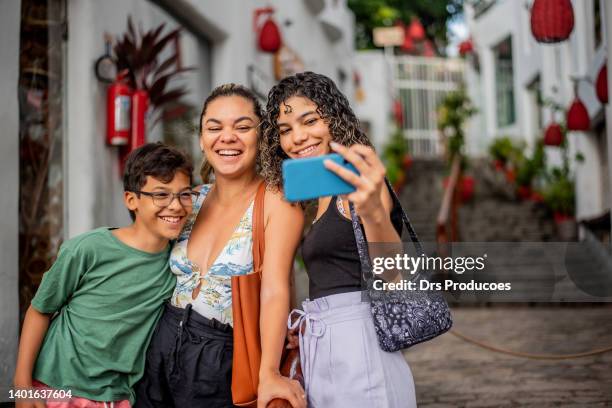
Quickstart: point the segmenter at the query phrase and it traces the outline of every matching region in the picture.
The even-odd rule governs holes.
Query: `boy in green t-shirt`
[[[176,281],[168,266],[170,240],[177,237],[191,209],[192,199],[198,194],[192,190],[192,164],[187,157],[175,149],[160,143],[151,143],[136,149],[127,159],[124,176],[124,201],[134,222],[129,226],[117,229],[99,228],[64,242],[53,266],[44,275],[40,286],[26,314],[23,326],[14,383],[16,388],[29,390],[25,395],[31,398],[52,391],[54,399],[70,395],[72,399],[52,406],[96,406],[109,403],[117,407],[128,406],[134,402],[133,386],[143,374],[147,347],[154,327],[162,311],[162,305],[172,294]],[[45,407],[45,402],[23,399],[17,401],[17,407]]]

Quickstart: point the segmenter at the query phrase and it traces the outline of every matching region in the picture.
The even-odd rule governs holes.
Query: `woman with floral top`
[[[193,210],[171,253],[170,266],[177,279],[175,291],[155,331],[148,353],[145,374],[137,388],[136,407],[233,407],[231,390],[232,350],[232,301],[231,276],[253,273],[252,238],[254,197],[258,188],[263,181],[257,171],[259,159],[259,127],[262,116],[260,104],[251,91],[240,85],[228,84],[217,87],[205,101],[200,119],[200,146],[206,160],[201,171],[204,182],[214,173],[214,182],[197,187],[200,193],[193,204]],[[278,369],[285,337],[290,295],[289,280],[294,255],[302,230],[302,214],[300,209],[285,202],[281,194],[267,191],[264,200],[265,251],[262,272],[260,325],[262,354],[259,374],[258,407],[265,407],[270,400],[277,397],[287,399],[294,407],[305,408],[304,392],[299,383],[281,376]]]

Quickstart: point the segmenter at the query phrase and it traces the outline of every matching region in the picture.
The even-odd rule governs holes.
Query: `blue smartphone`
[[[316,157],[299,159],[290,159],[284,160],[282,166],[284,193],[287,200],[292,202],[308,200],[325,196],[330,196],[347,194],[355,191],[355,187],[344,180],[331,171],[324,167],[323,161],[328,159],[333,161],[357,174],[359,174],[355,167],[338,154],[335,153]]]

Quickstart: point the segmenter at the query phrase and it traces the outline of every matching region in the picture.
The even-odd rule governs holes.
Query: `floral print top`
[[[199,195],[194,201],[191,213],[172,250],[169,263],[172,271],[177,277],[177,283],[171,301],[174,306],[183,308],[191,302],[193,309],[206,318],[215,319],[222,323],[233,325],[232,311],[231,276],[247,274],[253,272],[252,244],[252,215],[254,203],[252,202],[234,230],[230,238],[208,271],[202,271],[198,265],[188,259],[187,254],[187,246],[190,235],[200,209],[212,185],[202,185]],[[200,291],[195,299],[191,295],[201,281],[202,283]]]

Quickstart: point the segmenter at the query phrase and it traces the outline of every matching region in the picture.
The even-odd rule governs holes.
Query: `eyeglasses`
[[[183,191],[178,193],[162,192],[131,191],[134,193],[141,194],[151,197],[154,205],[158,207],[163,208],[170,206],[174,199],[177,198],[183,207],[192,207],[192,199],[198,197],[200,193],[196,191],[191,190],[189,191]]]

